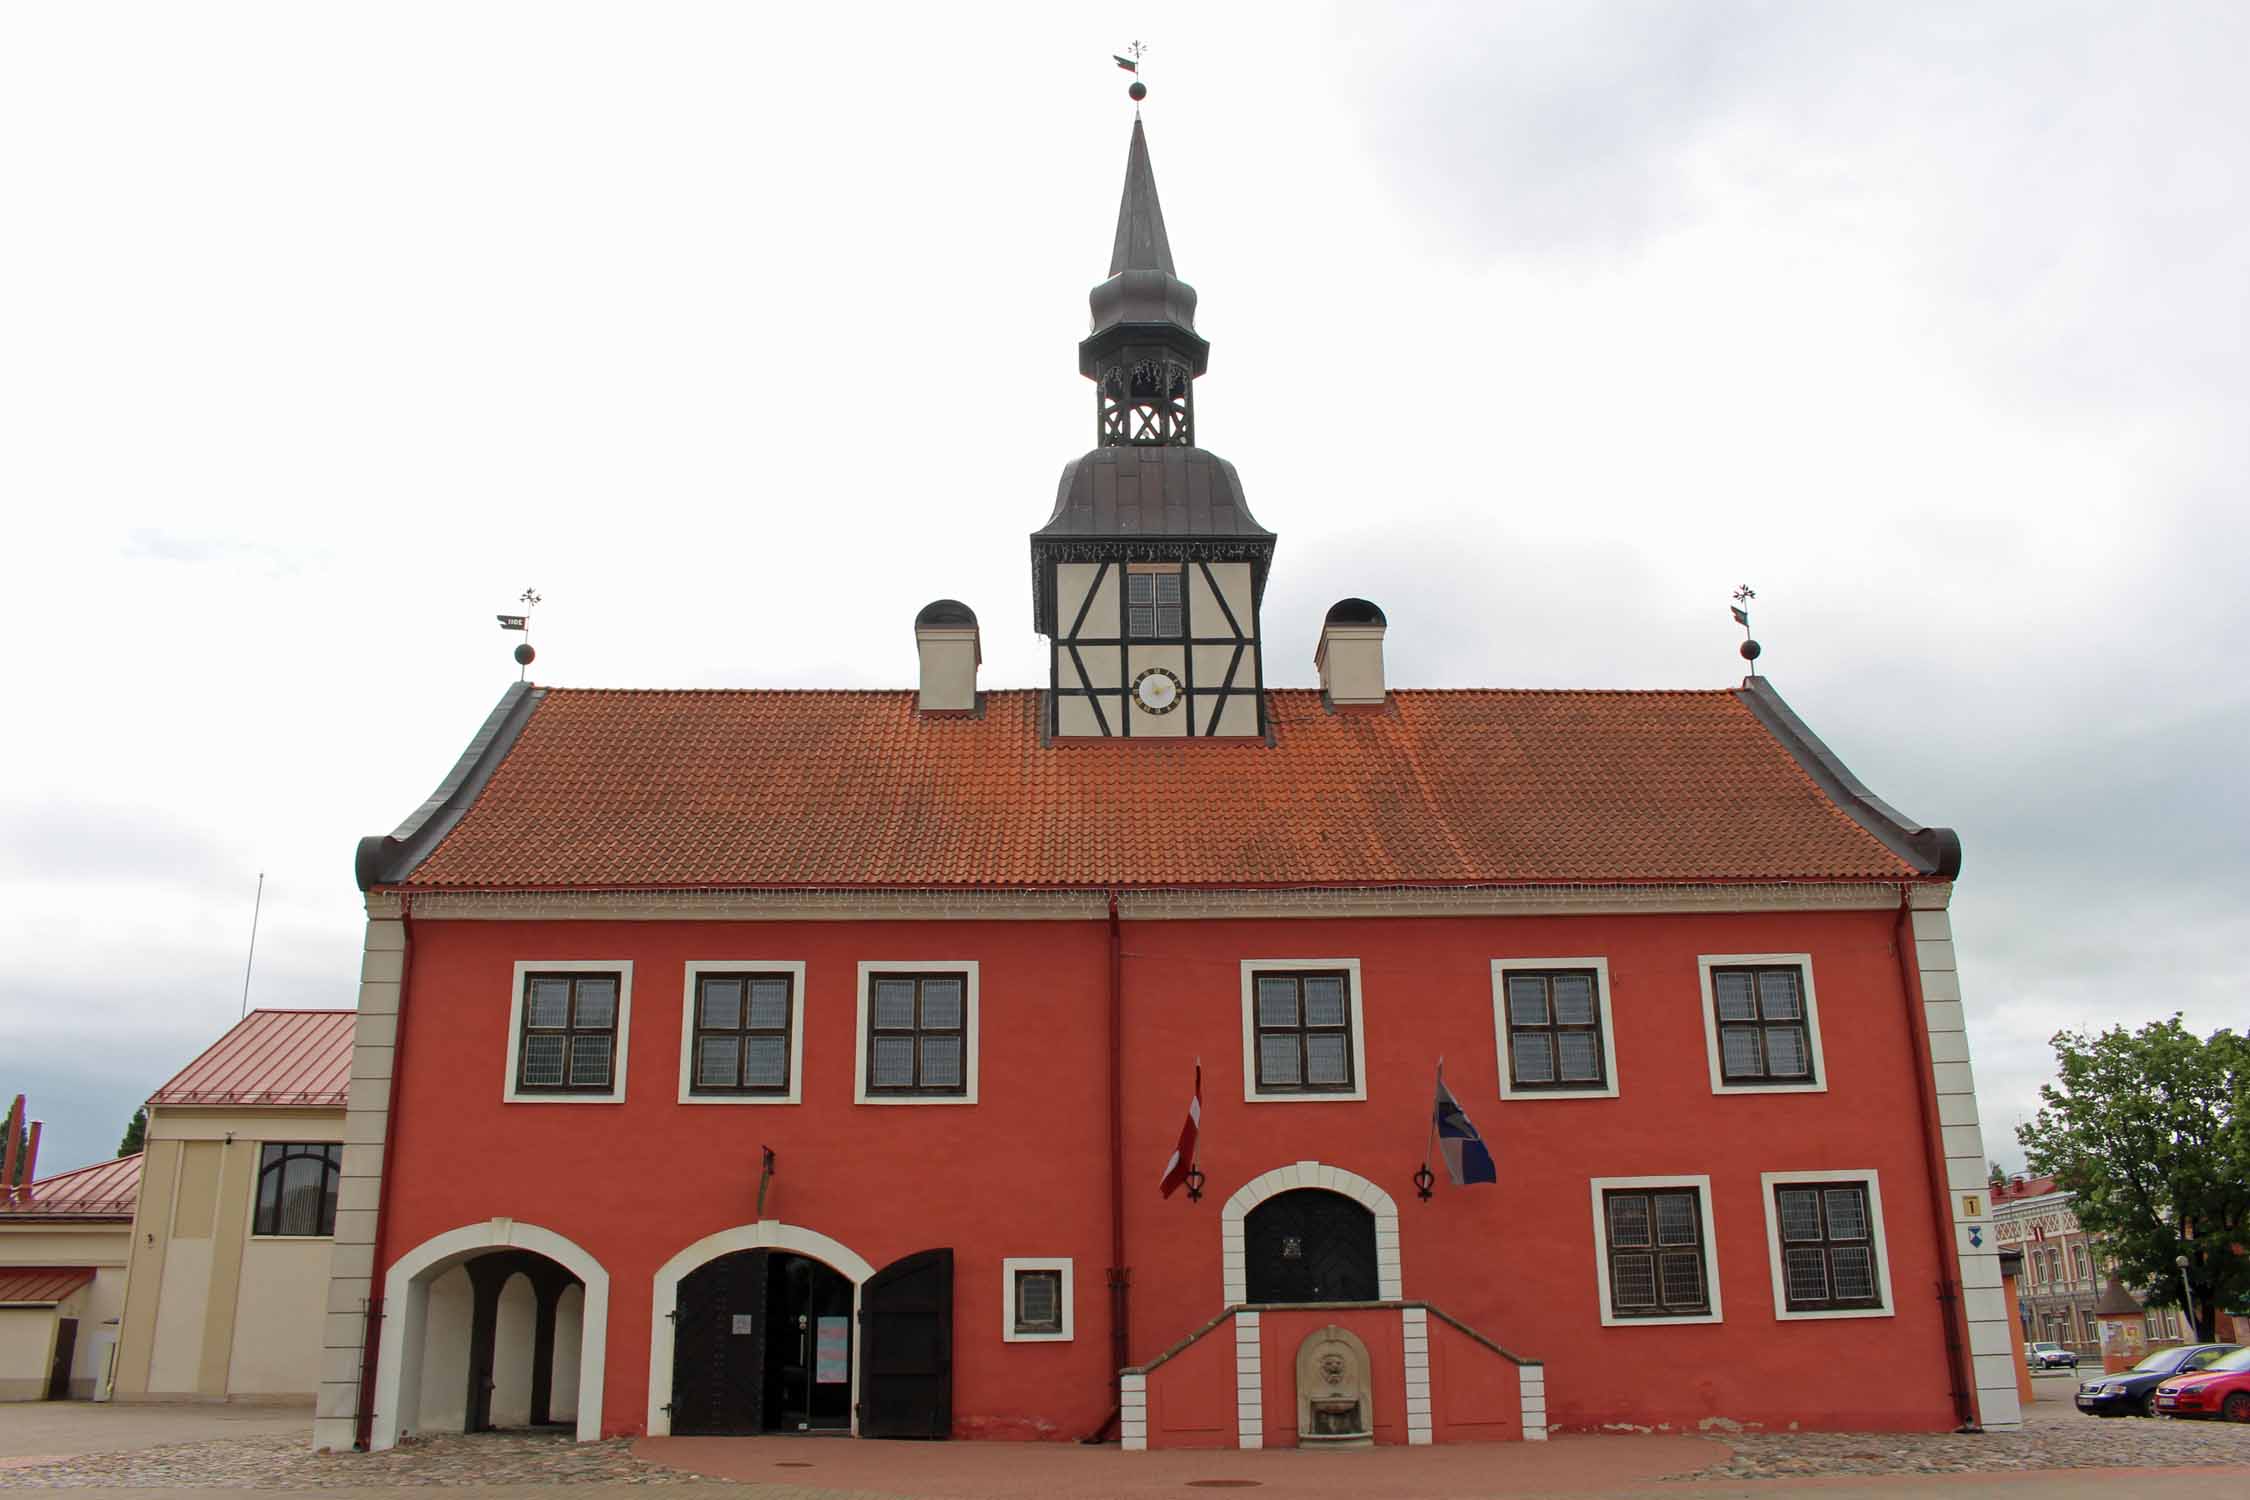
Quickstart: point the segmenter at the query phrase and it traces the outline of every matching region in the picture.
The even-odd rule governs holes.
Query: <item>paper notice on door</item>
[[[737,1313],[732,1315],[731,1324],[731,1334],[736,1335],[752,1335],[754,1328],[754,1315]]]
[[[824,1316],[817,1319],[815,1343],[815,1382],[819,1384],[847,1384],[849,1377],[849,1318],[844,1316]]]

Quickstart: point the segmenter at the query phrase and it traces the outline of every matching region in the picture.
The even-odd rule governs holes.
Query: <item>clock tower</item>
[[[1031,538],[1036,629],[1052,641],[1046,731],[1056,738],[1249,738],[1266,733],[1258,614],[1275,539],[1250,512],[1233,464],[1196,445],[1194,382],[1206,369],[1209,344],[1193,329],[1196,291],[1176,276],[1143,127],[1135,118],[1109,276],[1091,291],[1091,332],[1079,347],[1080,370],[1097,388],[1096,448],[1065,465],[1051,518]]]

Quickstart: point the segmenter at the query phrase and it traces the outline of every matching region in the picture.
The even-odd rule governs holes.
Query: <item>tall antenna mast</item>
[[[254,900],[253,920],[247,954],[240,1018],[246,1016],[251,983],[252,968],[254,964],[255,943],[262,905],[263,872],[259,872]]]

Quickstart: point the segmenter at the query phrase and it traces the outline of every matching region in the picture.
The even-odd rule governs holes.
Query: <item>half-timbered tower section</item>
[[[428,803],[358,852],[369,923],[335,1229],[317,1442],[382,1446],[413,1432],[555,1421],[594,1435],[740,1432],[1118,1440],[1129,1448],[1542,1439],[1552,1427],[1747,1425],[1933,1430],[2020,1416],[1947,912],[1960,846],[1873,797],[1764,681],[1686,692],[1398,691],[1385,681],[1386,611],[1346,598],[1321,620],[1317,689],[1266,686],[1258,615],[1274,538],[1251,515],[1232,467],[1196,445],[1194,293],[1175,276],[1144,135],[1135,124],[1115,247],[1080,360],[1097,391],[1096,447],[1066,468],[1051,519],[1031,537],[1034,619],[1054,648],[1046,686],[980,691],[978,615],[953,598],[912,611],[916,690],[632,692],[512,685]],[[1456,1185],[1431,1151],[1440,1061],[1450,1098],[1497,1162],[1497,1181]],[[1199,1076],[1201,1125],[1185,1187],[1159,1193]]]
[[[1208,344],[1192,327],[1197,293],[1176,275],[1144,132],[1136,119],[1109,275],[1091,293],[1092,331],[1080,346],[1080,369],[1097,386],[1097,447],[1064,467],[1052,516],[1031,538],[1035,627],[1052,641],[1048,736],[1157,738],[1258,736],[1267,732],[1258,616],[1275,539],[1250,512],[1234,465],[1195,444],[1193,382],[1207,369]]]

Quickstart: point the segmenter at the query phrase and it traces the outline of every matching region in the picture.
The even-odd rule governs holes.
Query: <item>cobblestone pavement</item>
[[[1940,1476],[2221,1466],[2250,1474],[2250,1426],[2133,1419],[2099,1421],[2041,1402],[2023,1432],[2011,1434],[1731,1434],[1706,1437],[1566,1437],[1544,1447],[1379,1451],[1305,1469],[1295,1454],[1126,1455],[1054,1444],[991,1455],[907,1445],[808,1445],[801,1439],[749,1439],[719,1470],[748,1490],[714,1484],[684,1467],[695,1454],[675,1449],[677,1468],[637,1454],[630,1439],[582,1445],[559,1433],[432,1437],[379,1454],[316,1454],[295,1434],[256,1434],[0,1469],[0,1489],[383,1491],[404,1487],[508,1489],[562,1485],[607,1488],[663,1487],[689,1500],[702,1494],[751,1493],[763,1500],[865,1500],[909,1494],[940,1496],[1179,1493],[1189,1471],[1228,1474],[1275,1493],[1493,1494],[1628,1493],[1795,1493],[1789,1488],[1734,1491],[1734,1483],[1822,1479],[1822,1491],[1863,1478],[1913,1489]],[[2120,1473],[2107,1483],[2142,1485]]]

